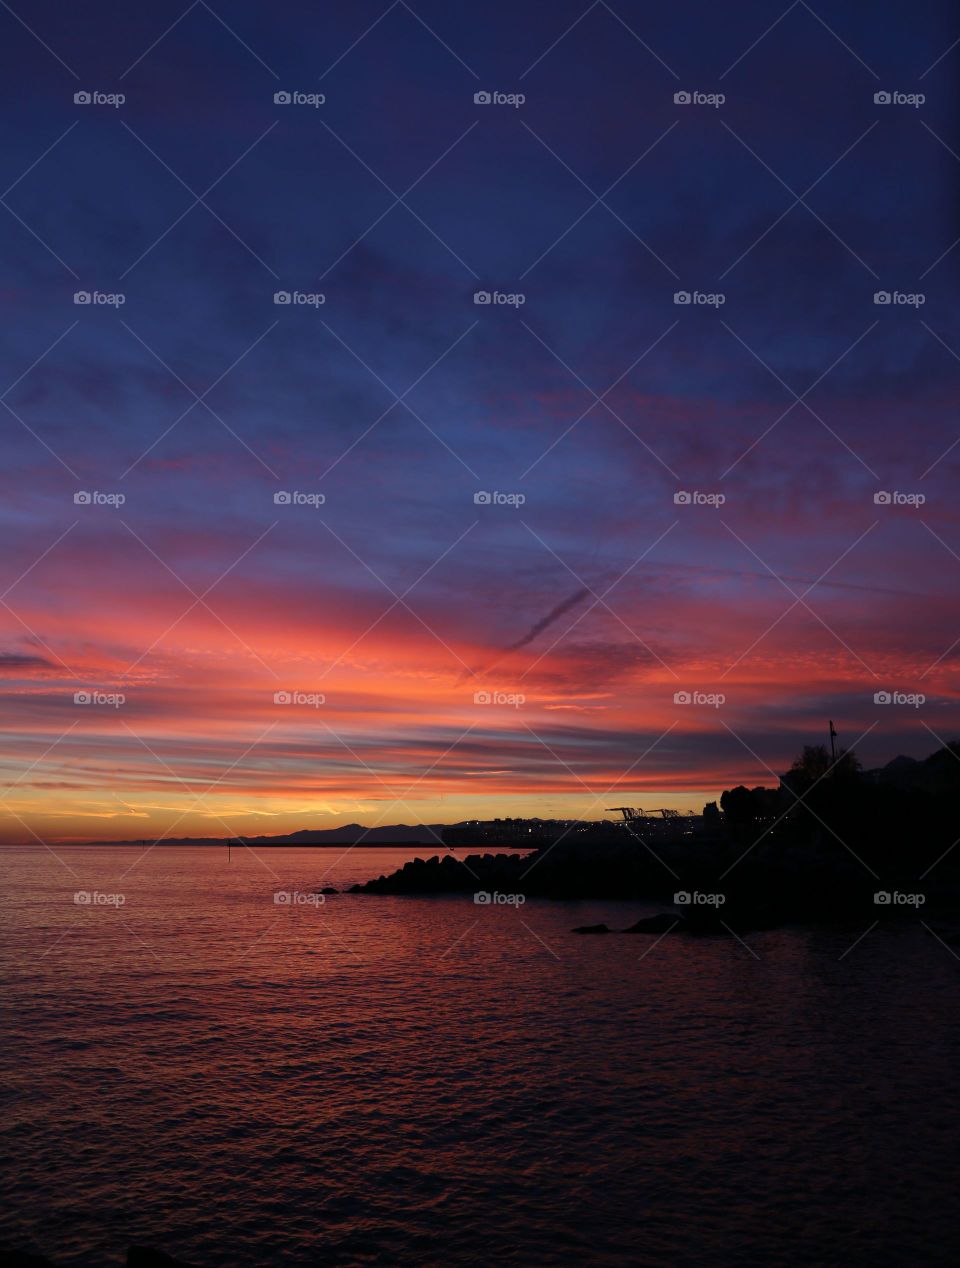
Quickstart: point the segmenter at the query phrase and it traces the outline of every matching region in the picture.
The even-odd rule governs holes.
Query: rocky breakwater
[[[556,899],[671,897],[676,887],[674,874],[634,840],[625,834],[608,842],[579,842],[573,839],[547,845],[531,853],[450,854],[412,860],[393,873],[353,887],[351,892],[390,895],[415,895],[493,891]],[[681,847],[669,846],[661,854],[665,863]]]
[[[860,859],[824,831],[771,835],[753,845],[721,831],[657,841],[654,849],[625,833],[607,841],[563,840],[530,853],[451,854],[415,859],[393,873],[353,887],[353,893],[391,895],[473,894],[484,892],[560,900],[620,900],[655,901],[673,909],[656,924],[640,923],[628,932],[658,934],[671,919],[679,932],[716,932],[729,925],[737,930],[775,927],[787,923],[839,923],[917,917],[918,906],[897,906],[895,894],[918,888],[904,864],[883,871],[864,867]],[[945,868],[938,888],[928,882],[917,900],[928,914],[952,918],[958,897]],[[891,891],[893,896],[886,906],[880,891]]]
[[[508,853],[461,856],[452,854],[409,861],[396,872],[353,886],[349,892],[390,895],[419,895],[491,892],[527,893],[520,885],[529,862],[525,857],[514,853]]]

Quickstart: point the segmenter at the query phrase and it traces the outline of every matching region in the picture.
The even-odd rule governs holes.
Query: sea
[[[574,927],[603,922],[619,930],[658,908],[637,903],[524,901],[523,895],[387,897],[342,892],[430,849],[247,848],[39,847],[2,849],[3,1094],[0,1247],[40,1252],[64,1267],[123,1265],[128,1244],[148,1245],[200,1268],[306,1268],[315,1265],[879,1265],[956,1264],[960,958],[920,922],[737,932],[708,937],[574,934]]]

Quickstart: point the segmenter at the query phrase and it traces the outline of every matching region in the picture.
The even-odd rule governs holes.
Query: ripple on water
[[[208,1268],[330,1264],[717,1264],[953,1263],[953,1177],[956,1171],[957,963],[922,930],[872,936],[841,961],[858,933],[779,931],[750,938],[757,961],[732,939],[664,939],[647,957],[648,940],[571,937],[572,926],[603,921],[622,928],[636,913],[617,904],[528,904],[522,913],[475,908],[468,898],[422,901],[345,895],[319,909],[277,911],[274,879],[252,859],[230,865],[196,851],[153,852],[119,920],[91,910],[54,945],[77,915],[51,858],[15,851],[11,905],[3,961],[13,1005],[0,1062],[12,1110],[2,1124],[4,1154],[16,1162],[2,1181],[4,1233],[51,1255],[64,1268],[118,1264],[129,1241],[158,1245]],[[333,860],[318,850],[271,854],[286,887],[310,889]],[[338,865],[340,886],[389,869],[399,856],[356,852]],[[129,866],[116,852],[84,856],[101,881]]]

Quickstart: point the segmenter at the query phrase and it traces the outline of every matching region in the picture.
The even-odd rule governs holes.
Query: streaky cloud
[[[589,587],[583,586],[548,612],[545,616],[535,622],[521,638],[506,648],[506,652],[516,651],[528,645],[567,612],[572,609],[591,593]]]

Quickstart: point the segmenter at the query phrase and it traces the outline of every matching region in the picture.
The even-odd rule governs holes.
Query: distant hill
[[[263,848],[286,846],[332,846],[345,845],[372,846],[395,845],[422,845],[443,848],[440,833],[448,824],[392,825],[367,828],[360,824],[349,824],[340,827],[327,829],[307,829],[288,834],[235,837],[231,838],[223,837],[196,838],[192,837],[164,838],[158,841],[148,839],[96,842],[100,845],[217,846],[224,847],[230,839],[235,843],[242,841],[254,847]]]
[[[873,782],[906,791],[913,790],[930,794],[947,794],[956,790],[960,756],[955,745],[948,745],[934,752],[924,759],[918,760],[900,754],[883,767],[868,773]]]
[[[359,841],[371,844],[400,844],[439,843],[443,824],[419,825],[402,824],[367,828],[360,824],[355,823],[332,829],[307,829],[284,836],[245,838],[250,844],[349,844]]]

